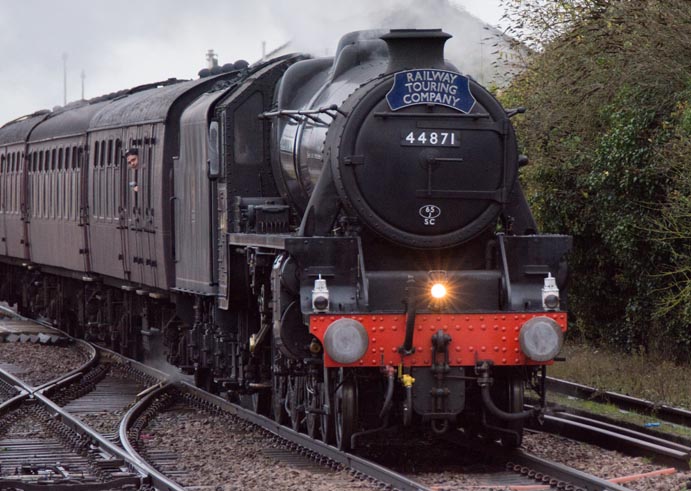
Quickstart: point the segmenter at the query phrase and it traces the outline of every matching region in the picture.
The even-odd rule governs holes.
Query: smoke
[[[497,48],[492,46],[496,32],[484,29],[483,23],[452,4],[452,0],[268,0],[264,2],[247,2],[243,0],[146,0],[122,0],[118,2],[95,2],[91,0],[24,0],[20,2],[4,1],[0,10],[0,51],[3,55],[0,67],[0,125],[22,115],[63,104],[63,53],[67,54],[66,69],[68,102],[81,99],[81,71],[85,72],[85,97],[89,98],[126,88],[172,77],[195,78],[198,70],[205,66],[205,52],[214,48],[221,64],[243,59],[253,63],[261,57],[263,40],[269,52],[291,40],[291,51],[307,51],[317,56],[332,55],[341,36],[350,31],[375,28],[441,28],[454,36],[447,44],[447,57],[462,71],[482,81],[490,81],[495,75],[492,64]]]
[[[194,384],[194,377],[191,375],[184,374],[179,368],[169,363],[166,358],[163,345],[161,341],[157,339],[153,344],[151,353],[143,359],[143,363],[168,375],[169,379],[173,383],[181,381],[185,381]]]
[[[273,6],[279,25],[291,36],[288,51],[305,51],[317,56],[333,56],[339,38],[345,33],[356,30],[382,28],[440,28],[454,37],[446,43],[445,57],[463,73],[473,77],[482,83],[504,83],[507,77],[504,65],[498,62],[499,56],[510,51],[509,43],[496,28],[489,26],[449,0],[382,0],[374,2],[370,0],[351,0],[324,7],[324,2],[319,0],[302,0],[298,2],[276,2]]]

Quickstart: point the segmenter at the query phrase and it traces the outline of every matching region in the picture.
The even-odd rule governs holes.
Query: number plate
[[[402,132],[401,143],[402,146],[433,146],[456,147],[460,146],[460,131],[442,130],[416,129]]]

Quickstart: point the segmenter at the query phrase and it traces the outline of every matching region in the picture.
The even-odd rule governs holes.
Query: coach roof
[[[0,146],[3,146],[18,143],[25,142],[32,129],[45,118],[49,111],[44,110],[17,119],[4,125],[0,130]]]
[[[89,129],[94,130],[112,127],[127,126],[139,124],[165,121],[173,104],[186,93],[195,88],[205,90],[201,86],[211,87],[217,79],[223,77],[228,78],[227,73],[217,76],[182,82],[174,79],[133,89],[128,94],[114,100],[96,114],[92,121]]]
[[[86,133],[92,119],[95,114],[106,105],[106,101],[91,103],[84,101],[80,101],[54,111],[32,132],[29,141],[34,142],[75,135]]]

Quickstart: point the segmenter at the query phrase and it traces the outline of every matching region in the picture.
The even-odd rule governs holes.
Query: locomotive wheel
[[[357,419],[357,390],[355,382],[351,379],[345,379],[341,370],[341,381],[334,398],[335,428],[336,443],[338,448],[346,451],[351,449],[351,438],[354,433]]]
[[[288,393],[289,403],[288,407],[291,424],[292,429],[296,431],[302,431],[303,427],[303,416],[305,404],[305,378],[302,376],[289,376]]]
[[[319,394],[320,404],[320,408],[323,412],[320,416],[320,423],[319,427],[321,440],[328,444],[332,444],[334,441],[334,408],[332,400],[323,383]],[[327,415],[324,411],[327,406],[330,408]],[[333,387],[334,380],[332,378],[330,387]]]
[[[310,438],[317,438],[321,419],[317,411],[319,411],[321,406],[321,393],[323,390],[323,384],[313,379],[309,383],[305,384],[305,407],[307,408],[306,417],[306,429],[307,433]]]
[[[282,375],[275,375],[272,380],[272,416],[275,421],[280,424],[285,424],[287,420],[287,414],[285,410],[287,387],[286,377]]]
[[[260,390],[251,394],[251,408],[255,413],[263,415],[268,416],[271,410],[271,392],[267,389],[263,389],[265,390]]]
[[[287,420],[286,406],[287,388],[287,368],[283,357],[279,354],[274,342],[272,339],[272,357],[273,361],[272,374],[272,395],[271,399],[272,409],[272,416],[275,421],[280,424],[285,424]]]
[[[194,373],[194,385],[208,392],[212,392],[214,387],[213,374],[209,368],[205,368],[197,367]]]
[[[495,380],[496,387],[497,391],[496,396],[496,400],[501,408],[509,412],[519,412],[523,410],[524,402],[524,384],[522,379],[519,375],[512,374],[505,378],[499,378]],[[510,448],[516,448],[520,446],[522,442],[524,420],[503,422],[500,426],[511,431],[511,433],[501,432],[500,439],[503,446]]]

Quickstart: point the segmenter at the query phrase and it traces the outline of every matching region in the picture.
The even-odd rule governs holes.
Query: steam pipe
[[[356,443],[357,439],[363,436],[383,431],[387,429],[389,425],[389,418],[394,388],[394,369],[390,366],[386,366],[388,382],[387,391],[385,401],[379,416],[381,423],[379,427],[355,433],[351,436],[351,448],[356,448]]]
[[[536,416],[541,410],[536,408],[515,413],[511,413],[504,411],[497,407],[491,398],[489,385],[481,386],[480,385],[482,400],[487,410],[493,415],[501,419],[511,421],[515,421],[530,418]]]
[[[379,415],[379,419],[384,419],[385,416],[387,416],[391,408],[392,401],[394,389],[394,369],[390,366],[386,367],[387,374],[387,378],[388,382],[386,395],[384,404],[381,411]]]
[[[413,403],[412,402],[412,386],[409,385],[405,387],[406,401],[406,405],[404,409],[404,413],[403,422],[406,427],[410,426],[412,422]]]
[[[405,338],[403,346],[399,347],[399,353],[405,356],[413,354],[415,350],[413,343],[414,328],[416,313],[416,309],[415,280],[413,276],[408,276],[407,285],[407,296],[406,303],[407,309]]]
[[[481,391],[482,400],[485,407],[491,414],[500,419],[510,421],[515,421],[530,418],[540,414],[541,408],[533,408],[519,412],[514,413],[505,411],[496,406],[491,397],[490,390],[493,381],[490,375],[491,365],[487,362],[483,362],[476,367],[479,376],[477,381]]]

